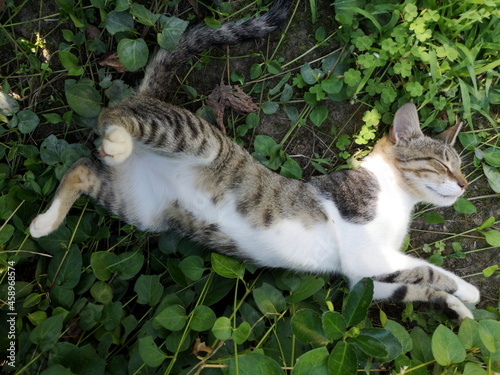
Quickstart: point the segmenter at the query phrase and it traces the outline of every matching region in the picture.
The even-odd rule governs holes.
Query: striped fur
[[[425,301],[441,305],[460,319],[473,316],[462,302],[478,302],[478,290],[455,275],[422,260],[407,256],[399,251],[407,230],[414,204],[423,201],[442,206],[451,205],[463,192],[467,183],[460,171],[460,158],[452,146],[461,126],[452,127],[437,139],[424,136],[420,129],[416,108],[413,104],[406,104],[397,111],[390,133],[381,139],[359,169],[314,178],[308,182],[287,179],[272,172],[252,158],[248,152],[234,143],[215,127],[186,110],[161,101],[166,82],[186,57],[210,46],[238,42],[253,37],[260,37],[275,29],[286,16],[290,2],[279,0],[266,15],[256,19],[223,25],[221,29],[193,28],[184,36],[178,49],[172,52],[161,51],[148,67],[144,81],[136,96],[101,112],[98,126],[104,137],[100,150],[101,162],[81,159],[65,175],[48,210],[33,220],[29,230],[34,238],[49,234],[61,224],[75,200],[82,194],[89,195],[122,219],[144,231],[157,232],[174,229],[217,251],[238,256],[262,266],[290,268],[297,271],[343,273],[352,284],[364,277],[372,277],[374,281],[374,298],[402,301]]]

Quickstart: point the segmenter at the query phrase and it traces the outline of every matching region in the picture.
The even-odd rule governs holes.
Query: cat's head
[[[448,206],[453,204],[463,193],[468,184],[461,171],[461,158],[453,146],[462,124],[458,124],[434,137],[425,136],[421,131],[416,107],[413,103],[407,103],[396,112],[393,124],[385,140],[386,146],[390,148],[391,162],[400,172],[401,182],[406,191],[419,200],[441,206]]]

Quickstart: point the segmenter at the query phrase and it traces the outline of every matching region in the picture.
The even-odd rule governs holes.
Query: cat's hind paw
[[[50,208],[44,213],[39,215],[31,222],[30,227],[30,233],[33,238],[37,238],[45,236],[49,234],[55,230],[60,223],[59,216],[59,210],[60,202],[56,199],[52,204]]]
[[[109,165],[114,165],[119,164],[126,160],[131,155],[133,148],[133,140],[130,134],[122,127],[114,125],[109,125],[106,130],[100,148],[100,157]]]

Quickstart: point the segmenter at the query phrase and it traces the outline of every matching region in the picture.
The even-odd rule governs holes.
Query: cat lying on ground
[[[308,182],[285,178],[267,169],[215,127],[187,110],[164,102],[165,90],[177,67],[194,54],[217,45],[236,44],[245,40],[264,37],[286,19],[290,1],[278,0],[264,16],[240,22],[228,22],[218,29],[199,26],[187,31],[175,51],[159,51],[150,64],[136,95],[115,107],[103,110],[99,118],[99,128],[104,137],[100,150],[101,163],[81,158],[65,175],[48,210],[34,219],[30,227],[31,235],[36,238],[49,234],[61,224],[75,200],[83,194],[90,196],[125,221],[144,231],[159,232],[173,229],[189,236],[216,251],[240,257],[265,267],[278,267],[307,272],[344,274],[352,285],[365,276],[374,279],[374,299],[400,301],[426,301],[442,305],[460,320],[473,315],[462,302],[476,303],[479,299],[479,290],[450,272],[422,260],[403,254],[400,249],[408,228],[413,207],[417,202],[427,202],[439,206],[451,206],[468,185],[460,170],[461,160],[453,146],[461,125],[454,126],[435,138],[425,137],[421,131],[415,104],[405,104],[397,111],[390,132],[377,143],[372,153],[364,159],[359,169],[342,171],[313,178]]]

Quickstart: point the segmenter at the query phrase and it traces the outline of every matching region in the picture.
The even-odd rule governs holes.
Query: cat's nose
[[[460,178],[457,180],[457,184],[458,184],[460,188],[465,189],[468,185],[468,183],[465,178]]]

